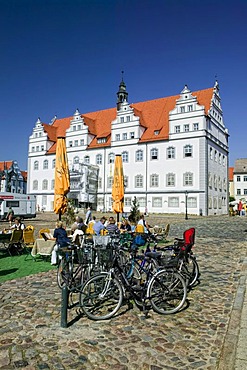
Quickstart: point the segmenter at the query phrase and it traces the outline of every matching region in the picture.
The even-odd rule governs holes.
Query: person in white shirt
[[[20,217],[16,217],[14,221],[14,225],[10,227],[12,228],[10,229],[24,230],[25,228],[25,226],[22,222],[21,224],[21,220]]]

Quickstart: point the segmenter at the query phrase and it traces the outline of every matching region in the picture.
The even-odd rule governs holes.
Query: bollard
[[[67,328],[67,319],[68,301],[68,289],[66,285],[62,288],[61,306],[61,327],[66,328]]]

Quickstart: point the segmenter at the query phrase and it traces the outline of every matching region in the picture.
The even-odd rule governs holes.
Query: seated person
[[[67,235],[67,233],[64,226],[62,221],[57,221],[56,223],[56,227],[54,230],[53,239],[51,240],[56,240],[57,245],[54,246],[51,256],[51,263],[52,265],[56,265],[57,263],[57,254],[58,246],[62,248],[67,246],[70,242],[70,240]]]
[[[109,220],[108,225],[107,223],[106,229],[110,235],[111,234],[119,233],[120,231],[117,226],[115,222],[115,219],[112,217],[110,217]]]
[[[20,217],[16,217],[14,221],[14,225],[13,226],[12,225],[10,229],[24,230],[25,229],[25,225],[21,222],[21,218]]]
[[[131,226],[127,219],[123,219],[120,227],[120,231],[123,232],[131,232]]]
[[[87,226],[83,221],[82,217],[78,216],[77,215],[75,223],[71,226],[71,231],[74,232],[76,230],[82,230],[84,234],[87,228]]]
[[[69,236],[68,238],[67,233],[64,226],[62,221],[57,221],[56,223],[56,227],[54,231],[53,238],[53,240],[56,240],[57,244],[59,244],[60,247],[66,247],[70,241]]]
[[[104,216],[97,222],[95,222],[94,226],[93,224],[93,229],[96,234],[96,235],[100,235],[100,231],[105,229],[105,225],[104,225],[106,221],[106,219]]]

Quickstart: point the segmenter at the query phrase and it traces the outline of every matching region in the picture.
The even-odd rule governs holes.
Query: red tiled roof
[[[229,167],[228,172],[229,181],[233,181],[234,169],[234,167]]]
[[[21,173],[23,177],[24,181],[27,181],[27,171],[21,171]]]
[[[131,106],[134,110],[134,114],[140,118],[140,123],[145,129],[145,130],[139,142],[144,142],[152,140],[163,140],[168,139],[169,131],[169,112],[175,108],[176,102],[180,95],[173,96],[131,104]],[[113,108],[104,110],[82,114],[84,121],[88,128],[91,135],[95,136],[89,146],[90,148],[110,146],[111,136],[111,122],[116,118],[117,112],[116,108]],[[66,117],[68,118],[56,119],[52,125],[43,124],[44,128],[48,135],[49,140],[54,142],[54,143],[47,153],[55,153],[56,149],[56,140],[58,136],[66,136],[66,131],[70,126],[70,122],[74,117]],[[192,92],[193,96],[197,97],[198,104],[205,107],[205,114],[208,114],[213,96],[213,88]],[[96,139],[106,137],[106,143],[98,143]],[[159,130],[159,135],[155,135],[155,130]]]
[[[0,163],[0,171],[2,171],[7,169],[7,170],[12,166],[13,162],[14,161],[3,161],[1,162]]]

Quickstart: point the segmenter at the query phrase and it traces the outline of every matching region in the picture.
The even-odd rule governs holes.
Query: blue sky
[[[232,167],[236,158],[246,158],[247,154],[245,149],[247,132],[246,110],[247,80],[247,0],[222,1],[212,0],[197,1],[191,0],[50,0],[0,0],[0,112],[1,134],[0,161],[16,159],[23,170],[27,169],[28,139],[39,116],[44,123],[49,123],[55,114],[60,118],[72,115],[77,107],[82,113],[114,107],[116,103],[116,96],[123,69],[130,103],[179,94],[186,83],[192,91],[214,86],[216,74],[220,87],[225,126],[229,129],[230,161]]]

